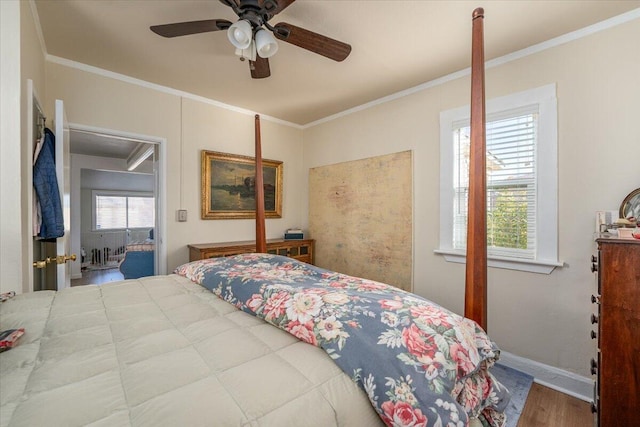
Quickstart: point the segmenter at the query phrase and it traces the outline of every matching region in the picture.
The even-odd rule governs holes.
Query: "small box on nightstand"
[[[304,239],[304,235],[302,230],[300,229],[288,229],[284,234],[284,239],[287,240],[302,240]]]

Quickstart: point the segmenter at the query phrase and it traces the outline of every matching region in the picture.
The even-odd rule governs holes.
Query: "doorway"
[[[154,253],[154,274],[166,273],[165,220],[165,176],[166,172],[165,140],[162,138],[76,124],[69,124],[71,161],[71,252],[78,254],[78,262],[72,265],[71,276],[71,285],[96,284],[123,279],[119,267],[125,256],[127,244],[141,241],[152,242]],[[153,200],[152,222],[141,224],[126,214],[128,199],[135,201]],[[106,202],[115,200],[116,205],[120,199],[125,199],[125,217],[113,217]],[[96,200],[101,201],[102,210],[96,208]],[[148,213],[143,219],[149,221]],[[117,214],[122,210],[115,209]]]

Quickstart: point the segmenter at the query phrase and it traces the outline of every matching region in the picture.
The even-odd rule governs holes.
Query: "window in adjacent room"
[[[548,273],[561,264],[557,260],[557,111],[554,84],[488,101],[486,105],[487,213],[487,238],[489,266]],[[450,261],[463,262],[466,251],[466,239],[469,149],[470,145],[469,106],[441,113],[441,195],[440,252]]]
[[[155,223],[155,200],[151,195],[144,193],[125,193],[119,192],[93,191],[94,211],[94,230],[100,230],[142,228],[154,227]]]

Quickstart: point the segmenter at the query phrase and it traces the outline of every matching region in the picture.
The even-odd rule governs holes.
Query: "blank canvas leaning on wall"
[[[316,239],[315,262],[318,266],[351,275],[390,284],[410,291],[412,285],[412,151],[406,151],[397,153],[309,169],[309,231],[312,238]]]

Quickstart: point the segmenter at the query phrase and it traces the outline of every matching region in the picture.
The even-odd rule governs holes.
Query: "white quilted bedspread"
[[[26,331],[15,348],[0,354],[0,426],[337,426],[376,426],[382,423],[364,394],[321,349],[299,341],[287,333],[236,309],[197,284],[177,275],[168,275],[94,286],[75,287],[58,292],[47,291],[20,295],[0,305],[0,330],[24,327]]]

